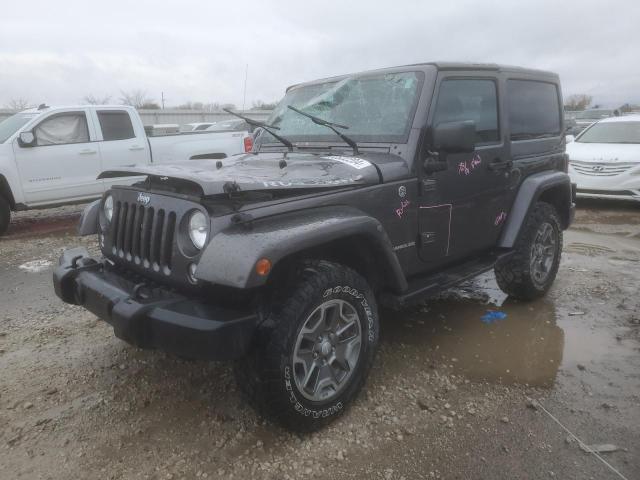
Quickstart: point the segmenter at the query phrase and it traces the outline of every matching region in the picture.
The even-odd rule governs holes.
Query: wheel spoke
[[[335,333],[338,338],[339,342],[343,342],[348,340],[354,336],[358,335],[356,321],[352,321],[348,323],[339,328]],[[352,329],[355,330],[352,336],[346,338],[342,338],[345,333]]]
[[[318,370],[319,368],[317,362],[313,362],[310,369],[307,371],[303,381],[302,380],[302,385],[305,390],[309,391],[309,383],[313,382],[313,388],[310,390],[312,394],[316,392],[318,386],[319,374]]]
[[[345,300],[333,299],[318,306],[303,323],[298,335],[292,356],[294,379],[301,394],[308,399],[315,401],[325,400],[337,394],[347,383],[358,361],[361,350],[361,339],[362,335],[360,319],[355,307]]]
[[[341,315],[341,307],[338,303],[338,305],[333,305],[324,309],[325,313],[325,319],[324,323],[325,329],[334,330],[339,323]]]
[[[557,249],[556,246],[556,239],[554,235],[555,230],[551,224],[545,222],[538,228],[531,249],[530,269],[533,279],[538,283],[543,283],[547,278],[552,268]]]
[[[339,361],[341,365],[346,365],[349,370],[353,367],[352,363],[352,359],[354,351],[358,351],[360,347],[360,337],[352,337],[351,339],[343,342],[338,343],[335,348],[335,358]],[[357,361],[357,356],[354,360]]]
[[[333,369],[327,364],[321,367],[318,377],[319,379],[317,383],[316,388],[314,392],[322,399],[331,396],[331,395],[325,393],[328,389],[332,390],[334,394],[338,391],[340,387],[338,381],[335,376]]]
[[[325,313],[325,309],[317,309],[309,318],[305,323],[301,331],[301,335],[305,338],[313,342],[322,331],[324,331]]]

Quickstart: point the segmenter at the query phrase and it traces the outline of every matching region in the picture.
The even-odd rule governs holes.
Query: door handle
[[[83,155],[87,155],[96,154],[97,152],[97,150],[89,149],[79,150],[79,154]]]
[[[129,148],[130,151],[135,151],[144,150],[144,147],[142,146],[135,145],[130,147]]]
[[[493,171],[497,171],[507,169],[512,167],[513,165],[513,161],[509,160],[505,161],[501,161],[498,157],[491,162],[487,164],[487,166],[488,170]]]

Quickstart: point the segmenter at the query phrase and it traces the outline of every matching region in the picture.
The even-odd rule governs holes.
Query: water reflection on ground
[[[442,362],[472,380],[483,380],[502,383],[518,383],[536,386],[552,386],[563,358],[564,332],[557,324],[554,305],[547,299],[523,304],[508,300],[498,310],[507,314],[506,318],[489,323],[482,322],[481,317],[489,310],[497,310],[495,306],[462,296],[456,300],[454,294],[448,293],[444,298],[429,302],[423,306],[399,312],[383,311],[383,344],[399,342],[416,347],[416,354],[429,356],[434,362]]]

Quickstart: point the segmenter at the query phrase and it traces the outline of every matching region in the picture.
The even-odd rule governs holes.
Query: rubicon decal
[[[350,166],[354,168],[359,170],[368,167],[372,165],[370,162],[364,159],[356,157],[336,156],[326,156],[325,159],[336,161]]]

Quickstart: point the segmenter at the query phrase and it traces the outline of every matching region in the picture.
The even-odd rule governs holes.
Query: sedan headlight
[[[110,194],[105,199],[103,206],[103,211],[106,218],[109,223],[112,219],[113,215],[113,211],[114,205],[113,198]]]
[[[208,219],[201,211],[194,211],[189,218],[188,230],[190,239],[195,247],[199,250],[203,248],[206,242],[208,231]]]

